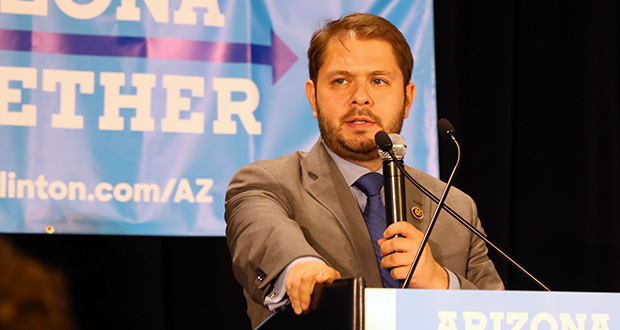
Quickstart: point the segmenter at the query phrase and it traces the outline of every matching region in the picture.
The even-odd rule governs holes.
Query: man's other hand
[[[315,283],[331,283],[336,279],[342,277],[340,273],[323,262],[314,260],[297,263],[289,270],[285,284],[288,296],[290,300],[295,313],[299,315],[304,311],[308,310]]]

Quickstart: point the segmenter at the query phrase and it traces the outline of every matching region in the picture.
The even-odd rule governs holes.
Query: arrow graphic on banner
[[[271,30],[271,38],[272,42],[270,46],[240,43],[211,42],[164,38],[132,37],[98,36],[0,29],[0,50],[21,51],[40,53],[102,56],[135,57],[155,59],[197,61],[220,63],[246,63],[268,65],[272,66],[273,80],[274,85],[298,59],[291,49]]]

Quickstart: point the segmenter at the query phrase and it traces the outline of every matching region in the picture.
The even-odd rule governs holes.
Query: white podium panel
[[[433,330],[574,330],[620,330],[620,293],[545,292],[517,291],[426,290],[378,289],[366,288],[365,293],[365,329],[370,330],[401,330],[410,329]]]
[[[364,292],[365,296],[365,311],[364,315],[365,319],[365,329],[370,330],[392,330],[396,329],[396,293],[397,289],[376,289],[366,288]]]

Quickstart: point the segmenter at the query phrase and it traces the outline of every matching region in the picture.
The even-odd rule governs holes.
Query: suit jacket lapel
[[[301,162],[303,176],[302,181],[305,188],[311,196],[332,213],[339,224],[344,236],[350,243],[354,255],[352,259],[357,261],[357,265],[349,265],[353,269],[360,269],[362,273],[358,274],[352,271],[353,275],[360,275],[364,274],[365,281],[368,286],[382,287],[381,277],[368,231],[358,205],[351,193],[349,188],[336,165],[325,149],[320,139]]]
[[[419,230],[425,234],[437,206],[437,202],[434,202],[421,191],[412,184],[407,183],[406,197],[407,199],[407,220],[411,223]],[[447,267],[452,266],[444,259],[455,253],[450,248],[450,244],[445,243],[450,241],[450,237],[456,233],[459,225],[446,216],[448,211],[442,210],[429,239],[428,243],[432,251],[434,259],[442,266]],[[419,207],[423,214],[422,219],[416,218],[412,213],[413,207]],[[417,170],[407,167],[408,172],[419,181],[421,181],[416,175]],[[441,245],[437,243],[444,241]],[[418,216],[421,214],[418,211]]]
[[[436,205],[416,187],[407,181],[406,186],[406,208],[408,222],[412,224],[423,233],[425,232],[429,224],[433,214],[432,214]],[[419,211],[416,218],[412,213],[414,208],[419,208],[422,212],[422,216],[419,220]],[[414,176],[415,170],[407,166],[406,168],[408,172]]]

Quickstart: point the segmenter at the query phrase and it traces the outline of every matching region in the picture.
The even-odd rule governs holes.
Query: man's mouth
[[[346,123],[355,125],[374,124],[375,122],[371,119],[365,116],[353,116],[346,121]]]
[[[376,124],[375,122],[368,118],[353,118],[347,121],[346,120],[346,125],[351,129],[358,131],[358,130],[365,131],[369,129],[372,129]]]

